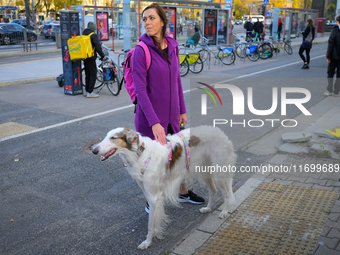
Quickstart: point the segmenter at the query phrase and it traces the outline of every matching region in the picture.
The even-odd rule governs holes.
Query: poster
[[[216,45],[216,41],[217,23],[217,10],[213,10],[205,9],[204,19],[205,17],[204,24],[204,36],[209,40],[208,44]]]
[[[101,41],[105,41],[109,40],[109,34],[108,17],[108,12],[96,12],[96,18],[97,32],[98,36]]]
[[[176,8],[172,7],[165,7],[167,8],[163,8],[166,14],[168,21],[168,26],[166,30],[166,33],[171,37],[175,39],[176,39]]]

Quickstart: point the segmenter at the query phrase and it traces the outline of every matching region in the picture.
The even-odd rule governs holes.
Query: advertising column
[[[208,44],[212,45],[216,45],[217,44],[216,40],[217,24],[217,10],[205,9],[204,18],[205,16],[204,25],[204,36],[209,40]]]
[[[71,61],[68,48],[67,41],[72,36],[79,36],[79,13],[74,11],[60,10],[60,22],[61,34],[62,56],[63,69],[64,81],[64,94],[68,95],[72,95],[83,94],[82,84],[81,65],[81,61]]]
[[[176,39],[176,8],[172,7],[163,7],[164,10],[166,14],[168,21],[168,26],[166,30],[166,33],[173,38]]]

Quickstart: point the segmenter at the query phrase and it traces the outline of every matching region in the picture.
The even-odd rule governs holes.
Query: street
[[[1,203],[0,218],[0,254],[163,254],[169,251],[188,233],[208,216],[199,213],[200,205],[182,204],[181,208],[165,207],[172,221],[167,228],[164,241],[155,239],[151,247],[145,251],[137,251],[137,246],[144,240],[147,233],[148,214],[144,210],[145,198],[135,181],[126,172],[119,157],[115,157],[105,162],[100,162],[100,157],[90,154],[86,145],[104,138],[107,132],[116,127],[125,127],[134,129],[134,119],[133,106],[124,87],[118,97],[113,97],[106,87],[102,90],[98,99],[89,99],[82,96],[65,96],[55,81],[0,88],[1,124],[13,122],[25,125],[29,133],[15,137],[0,137],[0,199]],[[267,124],[260,128],[238,125],[230,127],[230,120],[238,121],[254,119],[292,119],[301,114],[301,110],[293,105],[288,105],[286,115],[282,115],[280,103],[281,88],[286,87],[306,88],[311,94],[311,99],[303,105],[307,110],[325,98],[327,65],[325,54],[327,44],[312,45],[310,70],[301,70],[303,64],[297,53],[299,49],[295,46],[293,55],[287,55],[282,52],[270,59],[255,62],[236,60],[235,65],[222,67],[211,62],[210,71],[206,65],[203,72],[197,75],[190,73],[182,79],[189,120],[186,127],[191,127],[206,124],[212,125],[215,117],[229,120],[229,125],[218,125],[230,138],[238,155],[237,165],[260,165],[267,160],[269,156],[261,156],[243,151],[248,145],[281,125],[279,121],[272,125]],[[200,85],[196,82],[202,82],[212,85],[217,83],[234,85],[241,89],[247,99],[247,87],[252,87],[254,108],[263,110],[271,108],[272,103],[273,87],[278,88],[279,107],[269,116],[256,116],[248,108],[246,102],[244,116],[233,116],[233,98],[227,89],[217,89],[223,101],[223,107],[215,107],[213,102],[208,101],[208,112],[212,114],[202,118],[200,104],[201,91],[194,89]],[[25,57],[20,61],[37,61],[43,59],[59,59],[58,54]],[[190,188],[207,199],[209,194],[204,186],[196,181]],[[250,178],[251,174],[236,174],[233,185],[237,188]],[[18,61],[19,57],[11,59],[0,59],[0,66]],[[289,94],[288,98],[299,98],[304,96]],[[218,200],[214,206],[219,206],[222,200]],[[295,128],[288,128],[292,133]]]

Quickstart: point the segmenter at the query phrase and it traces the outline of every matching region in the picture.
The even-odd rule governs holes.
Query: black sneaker
[[[203,204],[205,202],[204,198],[200,197],[190,190],[189,190],[187,194],[180,194],[178,200],[180,202],[187,202],[195,204]]]
[[[148,213],[149,215],[150,211],[150,207],[147,201],[146,204],[145,209],[146,213]]]

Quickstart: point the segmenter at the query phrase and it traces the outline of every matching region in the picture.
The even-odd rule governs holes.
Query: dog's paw
[[[222,219],[227,217],[228,215],[228,211],[223,211],[219,214],[219,218],[221,218]]]
[[[202,213],[207,213],[211,212],[211,208],[205,207],[201,208],[198,210]]]
[[[140,250],[147,249],[151,244],[151,242],[146,240],[142,242],[138,247],[138,249],[142,249]]]

